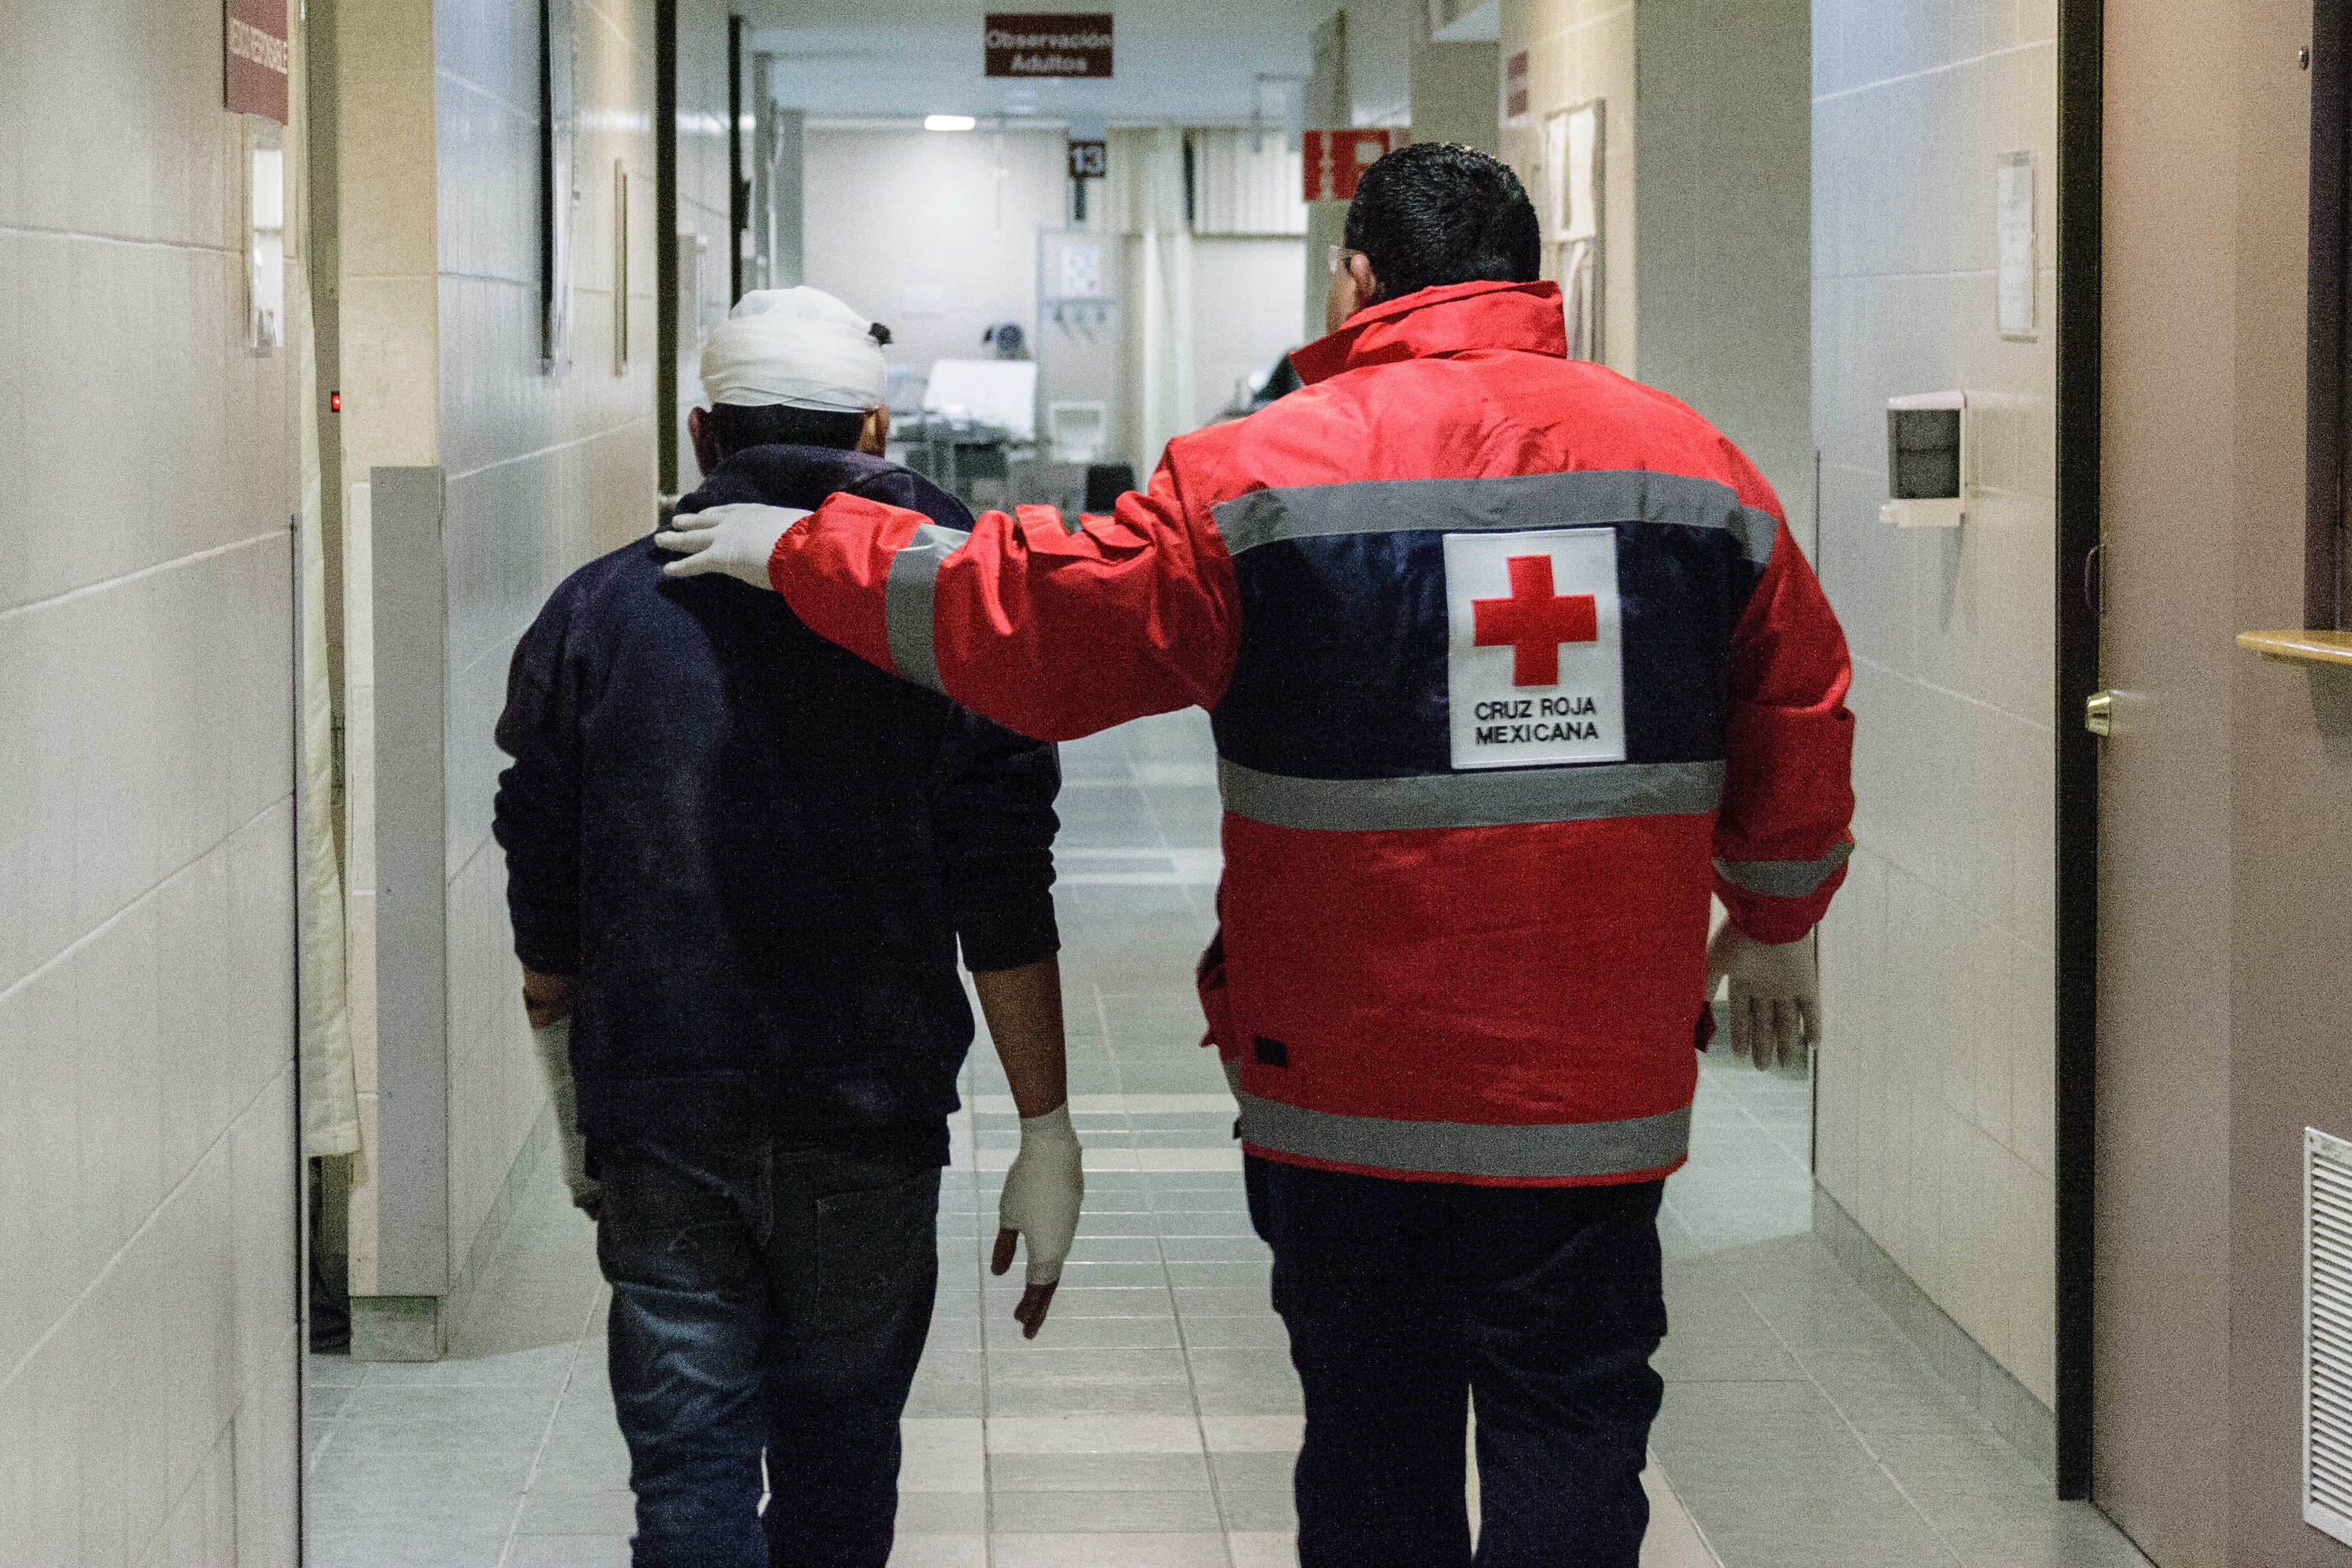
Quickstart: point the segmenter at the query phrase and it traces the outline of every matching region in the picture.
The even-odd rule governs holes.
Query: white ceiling
[[[1339,5],[1332,0],[1091,0],[1115,15],[1115,77],[1108,80],[1015,82],[982,76],[982,16],[990,10],[1016,8],[1001,0],[751,0],[741,7],[755,27],[751,47],[778,57],[772,79],[778,102],[826,120],[900,119],[942,112],[990,117],[1025,110],[1044,120],[1092,115],[1118,123],[1247,124],[1263,75],[1304,80],[1309,69],[1311,32]],[[1030,0],[1028,9],[1078,10],[1087,0]]]

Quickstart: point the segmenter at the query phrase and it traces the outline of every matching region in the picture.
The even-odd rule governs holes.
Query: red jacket
[[[1774,943],[1802,936],[1824,912],[1851,847],[1849,665],[1842,633],[1764,479],[1730,443],[1680,402],[1566,355],[1556,288],[1477,282],[1430,289],[1369,309],[1292,358],[1307,386],[1255,415],[1172,441],[1148,489],[1070,532],[1049,507],[982,517],[969,538],[876,502],[837,496],[779,542],[771,578],[801,618],[827,637],[1033,737],[1064,738],[1193,704],[1213,713],[1225,807],[1221,938],[1202,967],[1212,1039],[1242,1063],[1244,1145],[1276,1160],[1410,1178],[1547,1186],[1652,1179],[1682,1163],[1695,1085],[1710,887],[1747,933]]]

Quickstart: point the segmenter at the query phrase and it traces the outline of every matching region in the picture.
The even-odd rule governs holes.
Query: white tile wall
[[[113,1567],[147,1563],[214,1566],[288,1563],[296,1480],[289,549],[293,427],[288,361],[243,350],[243,124],[220,109],[219,8],[206,0],[108,0],[60,8],[0,6],[0,1561]]]
[[[698,355],[702,334],[729,310],[730,179],[726,27],[727,7],[713,0],[682,0],[678,7],[678,100],[677,146],[679,233],[701,235],[700,322],[679,319],[677,426],[680,493],[698,486],[700,477],[686,427],[687,411],[702,403]],[[888,322],[894,318],[879,309],[868,311]],[[681,271],[682,287],[691,286]]]
[[[645,532],[652,520],[656,301],[652,0],[583,0],[576,9],[579,205],[574,224],[572,364],[552,376],[541,371],[538,271],[538,6],[530,1],[398,0],[344,17],[341,40],[345,97],[343,340],[346,370],[345,472],[354,481],[346,561],[352,1005],[364,1146],[353,1174],[350,1239],[352,1289],[365,1294],[375,1278],[377,1128],[374,1094],[372,670],[365,476],[371,464],[440,465],[446,476],[447,680],[446,708],[451,1269],[461,1270],[544,1100],[531,1057],[504,908],[504,867],[488,831],[496,776],[505,762],[492,740],[513,645],[552,589],[576,565]],[[630,170],[630,366],[614,374],[614,161]]]
[[[580,136],[572,365],[558,376],[540,372],[537,269],[538,6],[527,0],[464,5],[436,5],[440,460],[447,476],[448,683],[446,718],[451,1210],[454,1265],[462,1265],[544,1103],[524,1020],[505,908],[503,859],[488,834],[496,776],[505,764],[492,739],[513,646],[549,593],[577,564],[649,531],[654,514],[656,223],[654,176],[654,7],[650,0],[583,0],[576,11]],[[614,374],[614,161],[629,169],[629,370]]]
[[[2045,1403],[2053,1398],[2053,1160],[2054,1067],[2053,672],[2054,406],[2050,273],[2042,273],[2042,340],[2006,342],[1996,332],[1993,265],[1995,158],[2016,149],[2037,154],[2043,265],[2052,260],[2055,145],[2054,7],[2051,0],[1814,0],[1813,433],[1822,455],[1821,572],[1855,653],[1857,850],[1849,883],[1822,928],[1822,951],[1829,1022],[1820,1071],[1817,1174],[1824,1186],[1969,1333]],[[1875,517],[1885,494],[1884,402],[1890,395],[1964,387],[1980,411],[1982,507],[1960,533],[1895,531]]]

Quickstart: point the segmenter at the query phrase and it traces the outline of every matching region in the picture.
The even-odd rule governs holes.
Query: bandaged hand
[[[535,1047],[553,1109],[562,1157],[562,1178],[576,1206],[594,1219],[601,1207],[601,1184],[588,1174],[585,1142],[578,1128],[576,1092],[569,1057],[570,1021],[565,1019],[532,1030]]]
[[[1000,1202],[1000,1230],[992,1261],[992,1274],[1003,1275],[1013,1261],[1016,1238],[1026,1252],[1026,1291],[1014,1315],[1031,1339],[1042,1325],[1075,1238],[1084,1193],[1082,1153],[1066,1103],[1041,1116],[1023,1119],[1021,1149],[1007,1174]]]
[[[728,575],[761,590],[773,590],[768,569],[778,542],[793,526],[810,514],[808,510],[748,503],[719,505],[674,517],[670,529],[656,534],[656,547],[684,558],[664,565],[666,576],[683,578],[716,573]]]
[[[1734,1055],[1751,1058],[1760,1071],[1775,1066],[1801,1067],[1807,1061],[1809,1047],[1818,1042],[1820,1009],[1817,967],[1812,942],[1803,939],[1783,944],[1761,944],[1727,922],[1710,942],[1707,957],[1707,995],[1711,999],[1718,984],[1727,979],[1727,1026]]]

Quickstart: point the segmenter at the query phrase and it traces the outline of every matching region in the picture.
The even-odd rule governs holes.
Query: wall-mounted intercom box
[[[1962,523],[1972,499],[1974,474],[1973,434],[1968,396],[1963,391],[1898,396],[1887,403],[1889,498],[1881,510],[1882,521],[1906,528],[1957,528]]]

